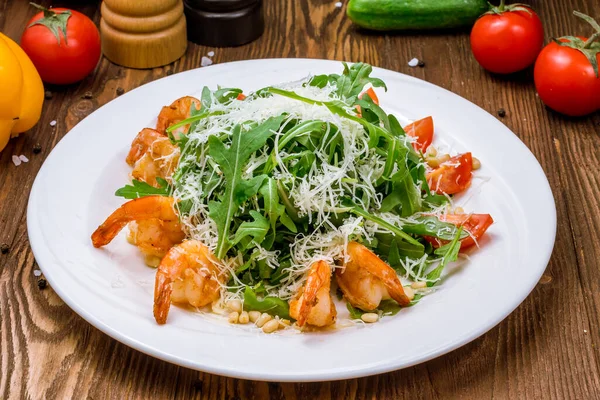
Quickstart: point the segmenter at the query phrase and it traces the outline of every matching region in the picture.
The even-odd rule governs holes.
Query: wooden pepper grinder
[[[185,53],[187,46],[186,23],[183,11],[182,0],[104,0],[101,6],[101,13],[102,17],[100,23],[103,53],[111,61],[117,64],[133,68],[152,68],[168,64],[178,59]]]
[[[189,40],[202,45],[217,47],[225,47],[238,46],[252,41],[261,36],[264,30],[264,24],[262,0],[184,0],[185,13],[187,18]]]

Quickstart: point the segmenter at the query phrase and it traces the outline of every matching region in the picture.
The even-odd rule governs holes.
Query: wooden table
[[[102,60],[95,73],[76,85],[49,88],[53,98],[46,101],[40,123],[31,131],[10,143],[0,156],[0,243],[10,244],[10,253],[0,256],[0,399],[106,398],[287,399],[461,398],[468,399],[565,398],[582,399],[600,398],[600,203],[600,114],[578,119],[567,118],[547,110],[537,98],[529,71],[508,77],[492,76],[481,69],[470,54],[468,34],[379,35],[357,31],[332,0],[266,0],[266,32],[257,42],[237,48],[213,49],[191,44],[185,56],[174,64],[151,70],[130,70]],[[547,174],[555,196],[558,215],[558,230],[553,257],[541,281],[522,305],[497,327],[473,342],[445,356],[409,369],[372,377],[336,382],[301,384],[284,384],[246,381],[205,374],[159,361],[129,348],[103,334],[71,311],[49,287],[41,291],[33,272],[37,267],[29,246],[26,227],[26,204],[31,185],[46,156],[64,134],[90,113],[125,91],[172,73],[199,67],[202,56],[213,50],[215,63],[256,58],[279,57],[302,57],[362,61],[421,78],[459,94],[495,115],[501,107],[508,113],[502,120],[533,151]],[[589,28],[571,15],[572,8],[600,18],[600,3],[596,0],[531,0],[543,19],[547,36],[589,33]],[[25,0],[0,0],[0,29],[16,40],[34,11]],[[74,2],[70,5],[99,21],[99,5]],[[31,161],[16,168],[11,161],[11,155],[25,154]],[[425,68],[409,68],[407,62],[415,56],[425,61]],[[43,147],[40,155],[31,152],[37,142]]]

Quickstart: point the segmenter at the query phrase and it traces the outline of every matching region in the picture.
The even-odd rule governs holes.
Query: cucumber
[[[479,16],[488,11],[490,7],[487,0],[350,0],[347,9],[347,15],[358,26],[369,29],[382,31],[391,30],[425,30],[458,28],[472,26]]]

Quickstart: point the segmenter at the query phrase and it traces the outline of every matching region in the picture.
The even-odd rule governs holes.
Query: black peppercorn
[[[506,112],[504,108],[500,108],[498,111],[498,116],[502,118],[506,116]]]
[[[47,281],[44,279],[42,278],[37,281],[38,288],[41,290],[45,289],[47,286]]]
[[[125,92],[123,88],[122,87],[118,87],[116,90],[116,94],[119,96],[121,96]]]
[[[420,60],[417,65],[419,65],[417,66],[421,68],[425,67],[425,62],[422,60]]]
[[[3,242],[0,246],[0,251],[2,254],[6,254],[8,253],[10,249],[8,244],[4,243]]]
[[[33,149],[33,153],[35,154],[39,154],[42,150],[42,146],[38,143],[34,145]]]
[[[199,379],[196,379],[193,383],[193,388],[198,391],[201,391],[203,386],[203,381]]]
[[[86,91],[82,97],[84,99],[92,99],[93,97],[93,95],[91,91]]]
[[[53,95],[51,91],[47,90],[46,92],[45,90],[45,99],[52,99]]]

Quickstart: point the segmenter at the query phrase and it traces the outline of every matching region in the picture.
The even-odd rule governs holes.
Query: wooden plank
[[[271,0],[265,2],[267,26],[264,36],[250,45],[227,49],[213,49],[191,44],[184,58],[167,67],[144,71],[122,68],[103,60],[94,74],[80,83],[62,88],[53,88],[53,98],[46,102],[41,122],[25,136],[11,142],[0,158],[0,241],[11,244],[11,253],[0,258],[0,398],[93,398],[297,399],[448,398],[600,398],[598,336],[600,321],[599,271],[600,239],[597,227],[600,222],[598,175],[600,116],[569,120],[545,109],[535,94],[530,71],[506,78],[494,76],[482,71],[470,55],[468,35],[462,33],[411,35],[376,35],[355,29],[331,1],[308,0],[298,1]],[[118,86],[127,91],[165,75],[169,71],[176,72],[198,67],[202,56],[212,49],[215,63],[254,58],[281,57],[305,57],[363,61],[418,77],[456,92],[494,114],[501,106],[509,112],[503,122],[525,142],[540,161],[549,178],[557,203],[559,223],[555,251],[542,282],[522,305],[501,324],[467,346],[422,365],[379,376],[336,382],[301,384],[284,384],[244,381],[201,373],[162,362],[125,347],[92,327],[66,307],[50,287],[40,292],[32,272],[36,267],[27,239],[25,214],[27,197],[36,173],[50,150],[69,129],[98,107],[115,98]],[[600,4],[594,0],[569,1],[531,2],[540,11],[548,36],[584,32],[585,27],[569,15],[571,7],[593,15],[600,15]],[[34,11],[24,2],[0,1],[0,26],[3,32],[16,39]],[[16,168],[10,160],[12,154],[25,154],[31,161]],[[415,56],[426,61],[425,68],[409,68],[406,62]],[[81,9],[98,21],[98,11],[93,3]],[[40,142],[43,152],[33,156],[32,146]],[[92,100],[80,97],[89,90],[94,94]],[[59,121],[55,130],[48,126],[51,120]],[[398,351],[408,344],[398,344]]]

